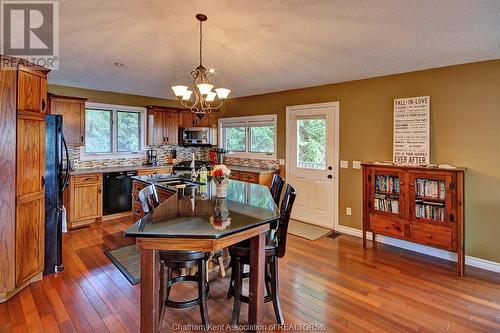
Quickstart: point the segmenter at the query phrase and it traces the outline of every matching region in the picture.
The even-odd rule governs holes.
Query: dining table
[[[279,211],[271,195],[267,186],[230,179],[226,184],[227,190],[225,197],[217,197],[215,181],[209,177],[207,182],[173,188],[163,184],[170,183],[164,179],[173,179],[176,174],[162,177],[134,176],[135,181],[154,185],[170,191],[171,195],[150,213],[138,220],[125,231],[125,236],[134,237],[140,250],[141,285],[140,290],[140,333],[158,333],[162,325],[161,321],[163,316],[164,304],[160,291],[165,278],[161,273],[160,251],[175,250],[214,252],[249,239],[250,247],[249,306],[247,329],[253,332],[262,322],[264,307],[265,269],[265,248],[266,234],[270,229],[270,225],[279,219]],[[226,306],[232,306],[232,302],[228,301]]]

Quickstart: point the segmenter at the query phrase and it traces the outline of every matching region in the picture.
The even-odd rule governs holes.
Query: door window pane
[[[225,129],[225,144],[226,150],[236,152],[242,152],[246,151],[245,136],[245,127],[230,127]]]
[[[139,151],[141,146],[141,137],[140,132],[141,128],[140,119],[140,113],[136,112],[117,111],[117,152],[130,152]]]
[[[301,168],[325,170],[326,168],[326,119],[299,119],[297,122],[297,167]]]
[[[274,153],[274,128],[273,124],[268,126],[250,127],[250,152],[261,153]]]
[[[90,153],[108,153],[112,152],[112,111],[106,110],[86,109],[85,114],[85,130],[86,134],[85,143],[85,152]]]

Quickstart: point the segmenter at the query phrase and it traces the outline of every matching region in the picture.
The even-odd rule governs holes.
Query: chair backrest
[[[280,209],[280,216],[279,223],[276,235],[277,239],[278,249],[277,247],[276,257],[280,258],[284,257],[286,250],[286,245],[288,229],[291,213],[296,196],[295,189],[289,184],[287,184],[283,197]]]
[[[141,190],[138,194],[139,199],[143,210],[145,214],[149,213],[155,208],[159,205],[159,201],[155,186],[153,185],[149,185]]]
[[[279,204],[281,196],[281,195],[285,181],[280,175],[276,174],[274,174],[272,180],[270,191],[277,206]]]

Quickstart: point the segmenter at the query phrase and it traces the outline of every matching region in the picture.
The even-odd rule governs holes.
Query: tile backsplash
[[[80,147],[68,147],[71,162],[73,169],[88,168],[125,166],[140,165],[146,164],[147,160],[146,156],[142,156],[135,158],[121,158],[107,159],[85,160],[80,160]],[[188,147],[168,145],[160,146],[146,147],[146,149],[157,149],[158,164],[166,163],[167,158],[171,153],[174,148],[177,152],[177,161],[191,160],[192,153],[195,153],[196,159],[199,160],[209,160],[209,152],[210,148],[202,147]]]
[[[263,168],[270,169],[277,169],[279,166],[278,161],[275,159],[254,159],[246,158],[234,157],[230,155],[225,155],[224,159],[224,163],[228,165],[239,165],[243,166]]]

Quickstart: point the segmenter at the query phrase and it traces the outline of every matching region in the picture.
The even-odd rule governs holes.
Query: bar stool
[[[286,250],[287,233],[291,214],[296,195],[294,188],[288,184],[285,190],[280,210],[280,217],[277,230],[271,230],[266,235],[265,258],[266,267],[265,272],[265,283],[267,294],[264,299],[264,302],[273,302],[273,306],[277,321],[280,325],[284,324],[284,320],[279,297],[279,282],[278,259],[284,257]],[[250,265],[250,245],[248,241],[243,241],[229,248],[232,262],[231,280],[229,288],[228,295],[234,297],[234,302],[231,325],[236,325],[238,321],[242,302],[248,304],[249,300],[248,296],[242,295],[242,289],[243,279],[249,277],[249,272],[244,273],[244,265]]]
[[[209,325],[207,306],[206,302],[209,296],[209,285],[206,278],[207,272],[207,261],[211,254],[209,253],[194,251],[160,251],[161,271],[161,281],[160,296],[166,307],[181,309],[190,308],[199,305],[202,323],[207,330]],[[187,281],[196,282],[198,285],[198,297],[188,301],[173,301],[169,299],[171,287],[178,283]],[[142,208],[146,215],[159,205],[158,196],[154,185],[149,185],[140,191],[138,195]],[[198,272],[194,275],[181,275],[173,278],[173,270],[186,269],[191,269],[196,267]],[[165,295],[164,282],[165,267],[167,271],[166,293]],[[161,313],[162,318],[165,313]]]

